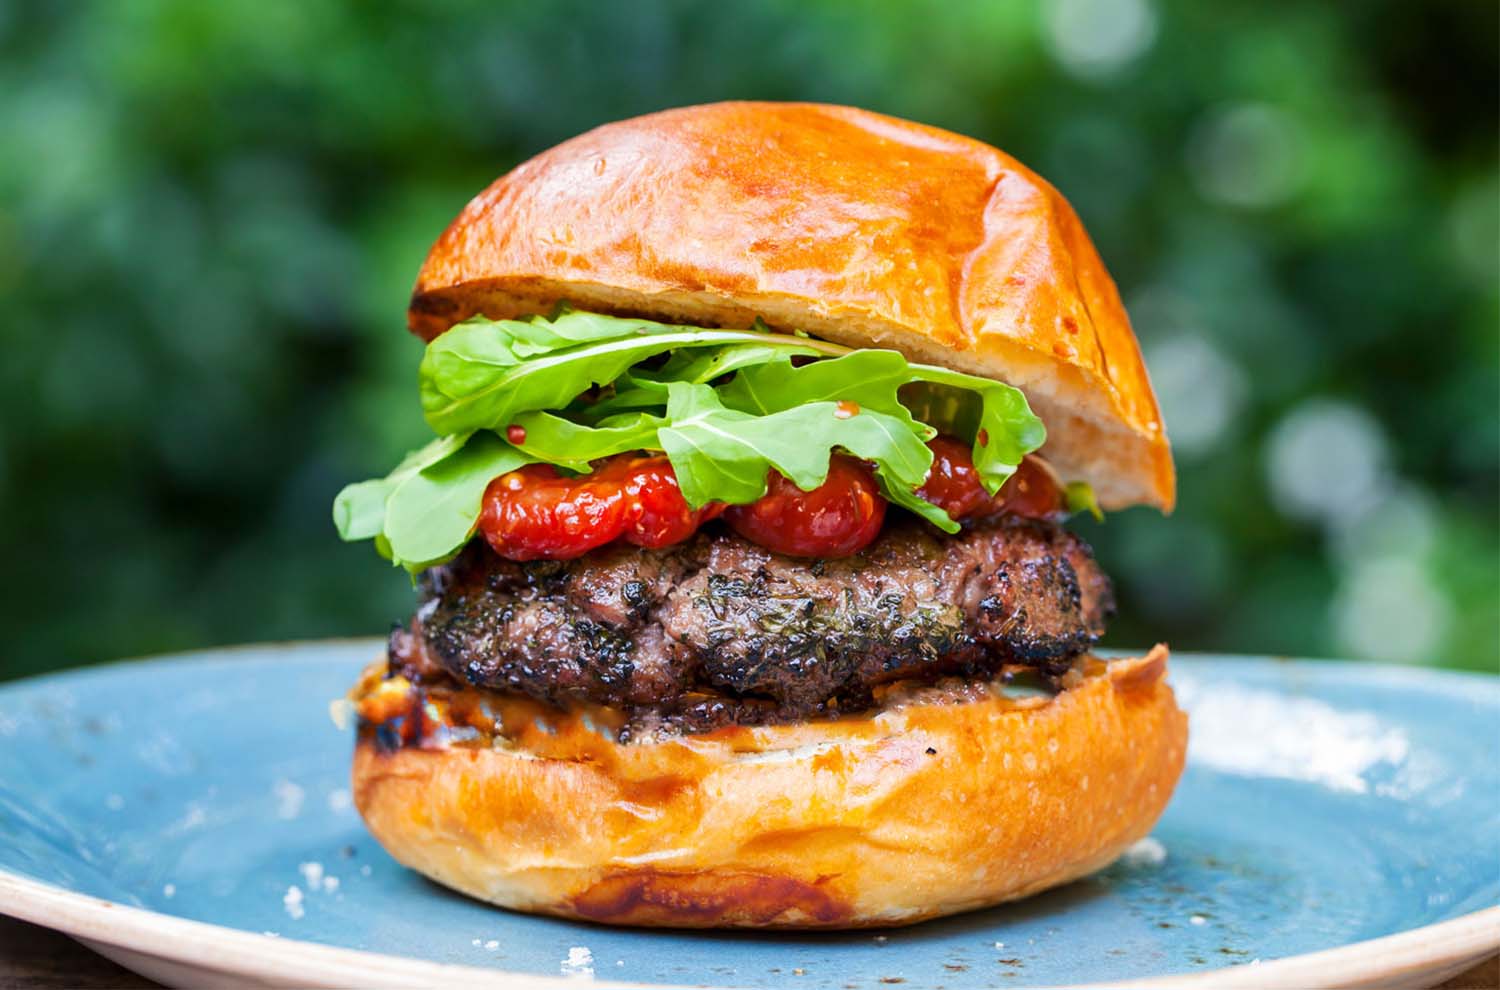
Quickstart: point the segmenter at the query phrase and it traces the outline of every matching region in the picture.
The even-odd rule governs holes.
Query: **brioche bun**
[[[1183,766],[1187,724],[1166,681],[1167,650],[1159,646],[1144,657],[1096,665],[1082,683],[1052,698],[1009,699],[985,691],[966,701],[898,703],[864,716],[783,726],[732,728],[652,742],[617,744],[585,714],[556,712],[515,698],[501,717],[510,735],[490,746],[384,749],[367,729],[359,738],[353,769],[354,800],[374,836],[398,861],[460,892],[509,908],[620,925],[773,928],[840,928],[899,925],[1024,896],[1098,870],[1147,833],[1164,808]],[[373,677],[360,690],[379,690]]]
[[[1059,694],[1015,699],[984,680],[876,687],[872,710],[843,717],[621,739],[626,713],[587,705],[562,708],[382,661],[353,693],[361,721],[353,768],[354,801],[373,835],[399,862],[459,891],[508,908],[618,925],[767,928],[843,928],[899,925],[1021,897],[1100,869],[1148,832],[1165,807],[1183,767],[1187,725],[1166,682],[1167,650],[1160,645],[1143,658],[1075,662]],[[880,347],[1019,386],[1049,429],[1043,453],[1065,481],[1088,480],[1104,507],[1173,506],[1176,482],[1159,411],[1120,297],[1075,214],[1056,190],[1012,158],[973,139],[851,108],[808,104],[728,103],[674,110],[600,127],[520,165],[473,200],[434,245],[417,279],[408,326],[427,341],[474,314],[503,318],[550,312],[556,305],[711,327],[744,327],[758,319],[855,347]],[[1051,577],[1060,596],[1081,594],[1070,569]]]
[[[1066,479],[1089,481],[1105,509],[1145,503],[1169,511],[1175,499],[1174,471],[1157,403],[1118,292],[1074,211],[1054,188],[1014,159],[983,143],[933,128],[853,108],[810,104],[724,103],[677,109],[610,124],[572,139],[515,168],[475,198],[437,241],[420,273],[409,308],[409,327],[427,340],[476,313],[499,318],[546,312],[561,300],[579,308],[715,327],[743,327],[760,317],[779,330],[799,330],[854,347],[893,347],[911,357],[1007,382],[1023,390],[1049,430],[1043,453]]]

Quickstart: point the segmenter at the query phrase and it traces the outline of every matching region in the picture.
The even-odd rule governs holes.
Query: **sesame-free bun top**
[[[427,340],[475,313],[497,318],[547,312],[562,300],[578,308],[712,327],[744,327],[759,316],[778,330],[801,330],[851,347],[893,347],[913,358],[993,378],[1020,387],[1049,430],[1043,452],[1066,480],[1088,480],[1106,509],[1146,503],[1169,511],[1175,499],[1174,470],[1157,403],[1118,291],[1072,208],[1052,186],[1014,159],[986,144],[945,131],[854,108],[827,105],[738,102],[679,108],[602,126],[544,152],[497,180],[469,204],[436,242],[420,273],[409,310],[409,327]]]

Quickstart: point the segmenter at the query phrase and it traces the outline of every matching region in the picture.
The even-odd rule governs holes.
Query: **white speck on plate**
[[[325,876],[322,880],[322,889],[325,894],[331,894],[337,892],[340,886],[340,879],[336,876]]]
[[[594,975],[593,958],[591,950],[583,946],[574,946],[569,949],[567,958],[561,962],[560,967],[561,974],[566,977],[582,979],[592,979]]]
[[[471,945],[475,947],[481,946],[481,941],[478,937],[471,940]]]
[[[347,699],[336,699],[329,704],[329,715],[335,726],[341,731],[346,731],[353,722],[356,707]]]
[[[280,937],[279,933],[271,930],[264,930],[261,934],[267,937],[274,938],[278,938]]]
[[[203,805],[196,801],[189,803],[183,815],[165,828],[163,834],[167,836],[178,836],[203,826],[207,821],[207,814]]]
[[[324,866],[319,862],[314,861],[300,863],[298,869],[302,876],[306,885],[310,891],[316,890],[321,884],[324,874]]]
[[[156,729],[138,739],[134,747],[135,756],[141,763],[160,774],[175,777],[187,775],[195,769],[193,759],[175,736],[163,729]]]
[[[347,789],[340,788],[329,792],[326,799],[329,810],[335,812],[345,811],[352,806],[352,799],[350,793]]]
[[[104,804],[110,811],[119,811],[124,807],[125,803],[124,798],[118,794],[111,794],[106,797]]]
[[[175,884],[168,883],[163,886],[162,891],[163,896],[170,899],[175,896],[176,890]]]
[[[288,780],[283,779],[275,782],[273,786],[273,795],[277,804],[276,811],[277,817],[284,820],[296,819],[300,814],[305,798],[305,792],[303,788]]]
[[[1206,916],[1195,914],[1189,917],[1190,924],[1197,926],[1201,926],[1206,925],[1207,921]]]
[[[1164,863],[1167,857],[1167,851],[1161,842],[1152,837],[1146,837],[1131,845],[1124,853],[1121,858],[1125,864],[1133,866],[1158,866]]]
[[[283,896],[283,905],[286,912],[293,920],[300,920],[305,914],[303,903],[304,895],[300,888],[291,885]]]
[[[1005,942],[997,941],[993,943],[994,949],[999,950],[1003,950],[1005,947]]]
[[[484,942],[484,948],[489,951],[494,951],[498,950],[500,944],[498,940],[492,939]]]

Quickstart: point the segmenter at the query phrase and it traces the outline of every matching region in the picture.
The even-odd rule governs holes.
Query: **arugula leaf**
[[[652,321],[624,318],[573,310],[564,306],[552,320],[534,318],[527,320],[495,321],[512,340],[510,347],[513,353],[523,358],[534,357],[577,344],[624,338],[634,335],[654,332],[662,326]]]
[[[389,560],[414,572],[450,558],[468,542],[475,530],[484,490],[493,479],[534,460],[493,433],[484,430],[469,437],[459,450],[411,474],[397,484],[385,502],[382,535]]]
[[[973,446],[973,458],[983,484],[992,496],[1016,470],[1024,454],[1040,445],[1046,435],[1019,390],[1000,383],[932,366],[910,364],[900,352],[870,349],[794,367],[784,358],[742,370],[720,392],[725,405],[737,410],[766,414],[821,400],[836,399],[856,403],[861,409],[893,416],[926,440],[938,433],[929,423],[916,417],[902,399],[901,389],[914,381],[926,385],[926,412],[939,400],[933,393],[957,394],[944,400],[957,412],[962,402],[979,407],[967,410],[973,423],[966,432]],[[877,473],[888,498],[951,532],[958,528],[948,515],[902,486],[877,461]]]
[[[499,329],[501,325],[485,322],[468,322],[452,327],[438,339],[446,342],[443,347],[434,347],[435,341],[427,346],[419,370],[419,378],[423,386],[424,397],[428,380],[441,381],[444,388],[457,395],[462,395],[482,387],[497,374],[520,365],[523,359],[512,350],[513,338]]]
[[[978,431],[982,401],[976,393],[953,386],[936,384],[913,379],[899,390],[900,400],[910,411],[914,419],[932,426],[942,433],[969,440],[975,437]]]
[[[596,423],[605,418],[625,412],[653,409],[664,409],[667,397],[666,382],[648,376],[637,367],[622,374],[612,385],[611,393],[604,398],[591,400],[580,397],[567,407],[566,414],[576,419]]]
[[[385,504],[392,487],[387,477],[346,485],[336,496],[333,506],[333,521],[342,541],[349,542],[374,538],[380,534],[383,527]]]
[[[711,386],[674,381],[669,384],[668,425],[657,431],[661,444],[671,461],[680,488],[689,505],[697,507],[713,500],[743,505],[765,495],[767,472],[773,468],[804,490],[815,488],[826,479],[832,449],[839,446],[856,456],[876,462],[892,485],[913,489],[923,484],[933,456],[921,438],[897,418],[868,410],[845,418],[832,400],[808,403],[763,416],[727,408]]]
[[[661,369],[649,376],[658,381],[682,381],[692,383],[708,383],[719,377],[742,368],[774,362],[779,362],[790,366],[790,356],[819,356],[820,352],[812,347],[799,345],[798,338],[777,334],[785,340],[774,343],[750,343],[725,346],[703,353],[692,351],[677,352]]]
[[[973,439],[972,456],[982,484],[992,497],[1014,472],[1025,454],[1037,449],[1045,442],[1046,432],[1043,423],[1030,409],[1023,394],[1012,386],[930,365],[912,364],[912,373],[919,381],[955,387],[976,393],[982,402],[978,429]]]
[[[928,440],[938,432],[913,418],[909,409],[901,403],[898,394],[900,387],[912,379],[912,370],[904,356],[895,351],[870,349],[794,367],[786,357],[742,370],[720,390],[724,403],[731,408],[759,414],[778,412],[804,403],[822,401],[851,401],[860,408],[895,417]]]
[[[396,487],[410,476],[452,454],[464,445],[468,435],[450,435],[433,440],[418,450],[410,453],[385,477],[348,485],[336,496],[333,507],[333,518],[341,539],[348,542],[378,537],[383,527],[387,500]]]
[[[519,363],[505,363],[505,356],[514,356],[504,323],[462,324],[430,342],[419,372],[422,404],[429,425],[439,434],[506,427],[520,412],[564,408],[577,396],[595,386],[611,383],[641,360],[673,350],[739,343],[764,343],[770,335],[747,331],[710,330],[654,325],[658,331],[566,347]],[[845,353],[835,345],[817,344],[822,353]],[[792,347],[809,346],[805,339],[786,337]]]
[[[514,445],[534,461],[553,464],[577,472],[587,472],[593,460],[624,452],[646,449],[659,449],[657,430],[668,423],[666,419],[641,412],[606,417],[593,426],[579,424],[545,411],[518,414],[514,422],[524,430],[524,439]]]
[[[861,350],[838,357],[794,367],[788,358],[778,357],[771,362],[743,370],[720,391],[726,405],[757,414],[776,412],[805,402],[847,400],[859,403],[862,408],[883,407],[878,411],[891,412],[896,407],[895,390],[911,378],[908,365],[902,354],[887,350]]]
[[[948,533],[958,533],[962,527],[944,509],[920,497],[915,490],[922,484],[921,480],[915,485],[909,485],[893,477],[877,462],[876,473],[883,496],[890,502],[910,511]]]
[[[1091,485],[1085,481],[1075,481],[1064,485],[1064,492],[1067,510],[1071,515],[1086,511],[1098,522],[1104,522],[1104,515]]]
[[[768,471],[777,470],[806,491],[824,482],[835,448],[871,462],[885,497],[952,533],[959,527],[945,512],[916,495],[933,461],[926,443],[939,428],[972,439],[976,466],[987,490],[996,492],[1026,453],[1040,445],[1046,434],[1019,391],[991,380],[907,361],[898,351],[849,348],[797,335],[770,332],[762,323],[747,331],[702,329],[564,310],[550,320],[466,321],[429,343],[420,374],[423,408],[430,425],[443,436],[409,456],[386,477],[345,487],[334,503],[335,524],[344,540],[373,538],[380,553],[414,571],[449,558],[474,534],[483,491],[492,479],[526,463],[540,462],[583,473],[595,459],[630,450],[665,450],[689,504],[750,502],[764,494]],[[526,431],[516,446],[497,435],[513,424]],[[1070,502],[1088,508],[1084,495],[1069,488]]]

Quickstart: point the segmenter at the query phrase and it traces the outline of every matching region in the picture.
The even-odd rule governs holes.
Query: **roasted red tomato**
[[[1043,461],[1033,456],[1026,456],[1012,477],[1005,482],[995,499],[996,510],[1034,519],[1061,519],[1068,514],[1066,493],[1053,472]]]
[[[627,523],[625,499],[618,482],[587,475],[576,478],[561,478],[550,465],[529,465],[494,479],[485,490],[478,529],[496,553],[511,560],[572,559],[621,536]]]
[[[723,514],[727,523],[742,536],[773,551],[798,557],[827,558],[851,555],[868,546],[879,534],[886,507],[870,468],[852,457],[834,455],[825,484],[805,493],[776,471],[769,474],[767,494],[753,504],[728,507],[715,502],[694,511],[682,496],[672,467],[665,455],[617,455],[586,476],[560,477],[550,465],[529,465],[495,479],[485,490],[478,530],[497,553],[512,560],[571,559],[619,538],[647,548],[661,548],[687,540],[704,522]],[[1037,458],[1027,457],[994,499],[984,492],[967,446],[949,436],[931,440],[935,463],[919,493],[958,520],[1007,513],[1038,519],[1056,519],[1066,514],[1066,495],[1049,468]]]
[[[775,552],[793,556],[817,558],[850,556],[867,546],[878,536],[884,517],[886,504],[868,467],[848,456],[836,455],[831,460],[827,480],[817,488],[806,493],[779,473],[770,472],[767,495],[752,504],[731,506],[723,512],[726,522],[741,536]]]
[[[981,485],[978,473],[973,463],[970,448],[952,437],[939,436],[927,443],[935,456],[926,481],[917,492],[920,497],[942,508],[956,521],[973,514],[989,503],[990,497]]]
[[[723,510],[723,504],[711,503],[698,510],[692,509],[683,497],[670,462],[664,455],[650,456],[622,455],[613,459],[589,477],[619,485],[625,504],[625,526],[622,537],[630,543],[649,548],[665,547],[687,540],[704,521],[717,517]]]
[[[994,515],[1006,512],[1034,519],[1056,519],[1066,514],[1066,495],[1053,474],[1038,458],[1027,456],[993,499],[983,489],[968,446],[951,437],[940,436],[928,443],[934,454],[934,462],[927,479],[917,494],[944,509],[955,520]]]

